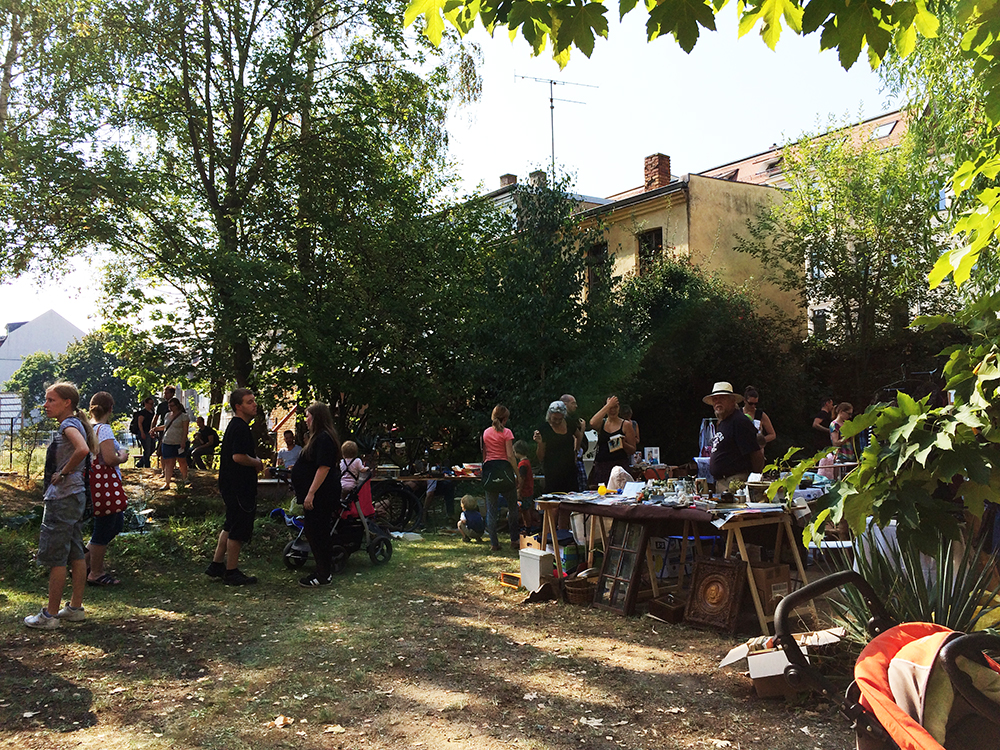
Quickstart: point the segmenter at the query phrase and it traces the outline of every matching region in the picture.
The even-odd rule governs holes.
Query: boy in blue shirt
[[[485,521],[478,508],[477,498],[467,495],[461,498],[461,505],[462,511],[458,525],[458,529],[462,536],[464,542],[480,541],[485,529]]]

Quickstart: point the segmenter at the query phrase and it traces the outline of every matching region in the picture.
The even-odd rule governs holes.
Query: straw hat
[[[703,398],[703,402],[708,405],[712,404],[711,398],[718,395],[730,395],[735,396],[737,404],[743,401],[743,397],[739,394],[734,392],[731,383],[724,381],[719,381],[714,384],[712,393]]]

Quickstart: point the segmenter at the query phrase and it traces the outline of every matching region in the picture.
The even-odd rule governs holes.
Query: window
[[[871,140],[878,140],[887,137],[892,133],[897,122],[896,120],[883,124],[872,130]]]
[[[588,292],[599,287],[602,279],[602,267],[606,260],[608,252],[608,245],[606,241],[592,245],[587,251],[586,258],[586,282]]]
[[[827,321],[828,311],[825,309],[815,309],[812,313],[812,332],[814,336],[820,339],[825,339],[827,336]]]
[[[637,235],[638,245],[638,270],[640,274],[648,272],[654,263],[662,257],[663,253],[663,232],[662,227],[659,227]]]

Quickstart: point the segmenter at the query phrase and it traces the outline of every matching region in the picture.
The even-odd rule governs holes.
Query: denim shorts
[[[85,493],[81,492],[64,497],[47,499],[45,503],[39,541],[39,549],[36,560],[40,566],[51,567],[64,566],[71,562],[85,558],[85,551],[83,543],[83,517],[86,501]]]
[[[124,513],[120,511],[119,512],[94,518],[93,530],[89,544],[99,546],[106,546],[122,531],[124,523]]]
[[[162,458],[173,458],[175,459],[179,457],[181,452],[181,446],[172,444],[162,443],[161,448]]]

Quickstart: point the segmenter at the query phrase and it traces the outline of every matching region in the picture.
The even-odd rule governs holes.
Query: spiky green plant
[[[962,538],[954,540],[939,536],[935,554],[929,558],[921,555],[915,541],[890,538],[881,530],[874,527],[853,540],[854,568],[869,582],[892,616],[899,622],[931,622],[964,632],[974,631],[981,620],[996,608],[1000,587],[995,583],[996,555],[985,553],[983,540]],[[850,639],[865,642],[871,638],[864,627],[871,616],[861,594],[852,587],[844,587],[842,599],[830,599],[838,619],[847,628]],[[934,564],[923,570],[929,559]]]

